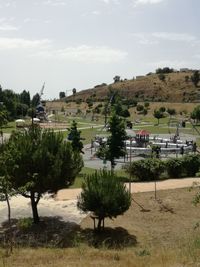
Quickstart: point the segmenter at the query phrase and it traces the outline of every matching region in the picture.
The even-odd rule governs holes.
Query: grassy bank
[[[44,243],[39,246],[35,243],[33,248],[30,242],[22,246],[16,244],[12,255],[6,258],[5,250],[0,249],[0,266],[5,267],[28,267],[32,266],[43,267],[56,266],[61,267],[102,266],[109,267],[113,266],[122,267],[160,267],[199,266],[200,262],[200,207],[195,207],[192,203],[196,190],[189,191],[188,189],[165,190],[158,192],[158,200],[154,200],[152,192],[134,194],[134,200],[129,210],[122,216],[120,216],[113,220],[106,219],[105,224],[105,233],[99,235],[93,233],[93,223],[90,217],[88,217],[82,221],[81,226],[77,225],[70,230],[66,223],[60,222],[56,219],[55,229],[49,223],[53,221],[49,219],[48,223],[42,226],[35,237],[39,239],[46,232],[46,228],[50,227],[50,237],[46,239],[42,239]],[[30,233],[28,229],[22,231],[18,231],[17,236],[21,235],[30,241]],[[57,242],[52,243],[51,239]]]

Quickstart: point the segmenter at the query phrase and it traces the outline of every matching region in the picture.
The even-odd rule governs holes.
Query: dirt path
[[[157,182],[157,190],[161,190],[172,189],[180,188],[191,187],[194,182],[200,182],[200,178],[185,178],[183,179],[171,179]],[[65,189],[58,191],[56,198],[56,200],[68,200],[77,199],[78,195],[81,193],[81,189],[80,188],[78,189]],[[154,182],[145,182],[141,183],[131,183],[131,191],[132,193],[141,192],[147,192],[154,191],[154,186],[155,186]],[[128,189],[129,188],[129,184],[127,183],[126,185]]]

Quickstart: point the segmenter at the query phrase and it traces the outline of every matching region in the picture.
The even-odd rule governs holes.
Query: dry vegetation
[[[93,234],[93,223],[89,216],[83,220],[80,228],[77,226],[74,232],[68,232],[64,226],[64,231],[57,230],[63,226],[59,224],[54,233],[55,237],[57,236],[58,243],[50,248],[51,241],[46,239],[45,246],[37,248],[26,247],[26,248],[19,247],[14,249],[14,253],[9,257],[1,257],[0,266],[18,267],[33,266],[41,267],[52,266],[64,267],[68,266],[72,267],[87,266],[102,266],[106,267],[117,266],[137,267],[164,266],[168,267],[195,266],[200,266],[200,207],[193,206],[192,201],[196,190],[188,191],[188,189],[179,189],[175,190],[158,191],[159,200],[155,201],[152,192],[146,193],[138,193],[134,195],[134,200],[142,206],[143,210],[133,201],[132,205],[128,212],[114,220],[106,220],[106,230],[103,235]],[[61,234],[58,239],[57,233]],[[46,231],[40,231],[41,234]]]
[[[196,88],[191,81],[185,81],[185,76],[191,76],[193,72],[173,72],[175,73],[165,74],[165,81],[160,80],[157,74],[152,74],[138,79],[130,80],[125,80],[112,84],[111,85],[114,90],[118,90],[123,97],[130,98],[135,98],[139,101],[149,101],[172,102],[197,102],[199,95],[198,88]],[[100,86],[78,92],[75,96],[68,97],[68,100],[82,99],[84,102],[88,97],[93,97],[98,100],[102,99],[103,101],[107,95],[110,86]]]

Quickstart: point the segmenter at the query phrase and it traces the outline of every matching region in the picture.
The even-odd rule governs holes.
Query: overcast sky
[[[115,75],[130,79],[134,76],[145,74],[159,67],[167,66],[179,69],[181,67],[200,68],[200,36],[199,32],[200,18],[200,0],[14,0],[0,0],[0,83],[4,89],[10,88],[19,93],[25,89],[30,91],[32,95],[40,91],[44,80],[46,84],[44,98],[50,99],[58,97],[60,91],[71,93],[72,88],[79,90],[90,88],[100,83],[111,83]]]

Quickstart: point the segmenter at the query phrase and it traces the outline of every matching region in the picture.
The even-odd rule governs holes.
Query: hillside
[[[187,77],[191,77],[192,71],[187,72],[176,72],[165,74],[165,81],[160,80],[158,74],[153,74],[142,76],[132,80],[121,80],[112,84],[108,85],[102,84],[103,85],[98,85],[93,88],[85,90],[78,92],[73,96],[66,97],[68,101],[81,99],[84,101],[91,97],[96,101],[100,101],[106,98],[110,88],[114,90],[118,90],[119,94],[123,97],[130,99],[130,98],[134,98],[138,101],[169,102],[200,102],[200,93],[199,88],[194,86],[194,85],[189,78],[187,81]]]

